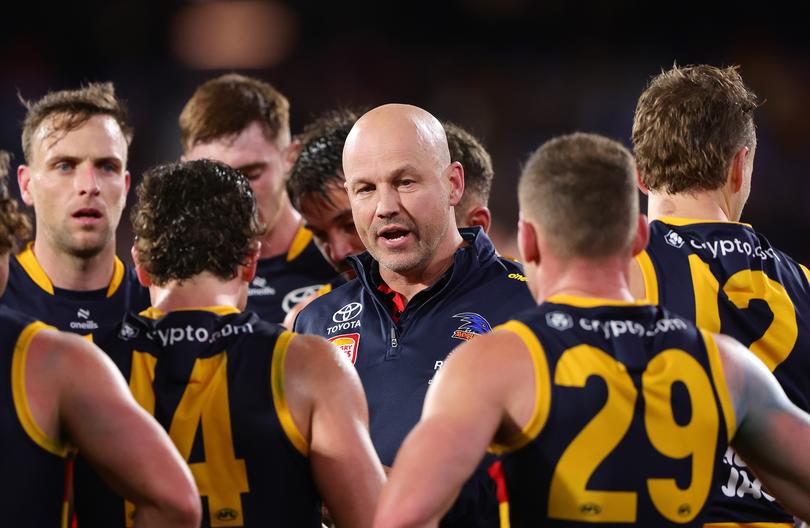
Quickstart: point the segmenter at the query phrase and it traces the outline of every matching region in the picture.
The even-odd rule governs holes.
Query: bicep
[[[71,441],[113,488],[126,497],[134,500],[155,498],[173,487],[192,487],[190,474],[165,431],[134,400],[122,376],[113,363],[99,350],[89,343],[77,343],[69,357],[70,364],[64,366],[60,400],[60,418]],[[162,475],[161,479],[151,478],[156,474]]]
[[[384,479],[384,474],[368,434],[368,412],[366,400],[358,375],[344,354],[323,339],[312,336],[296,336],[294,349],[287,359],[286,376],[295,387],[289,394],[291,407],[299,422],[309,414],[310,462],[316,483],[332,515],[340,525],[369,526]]]

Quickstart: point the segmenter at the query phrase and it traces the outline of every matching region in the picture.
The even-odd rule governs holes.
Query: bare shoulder
[[[296,395],[307,400],[317,400],[322,395],[333,395],[338,391],[344,395],[351,393],[362,392],[362,386],[356,371],[348,358],[336,346],[320,336],[293,334],[288,346],[284,368],[286,384]]]
[[[521,363],[528,358],[526,352],[527,348],[522,338],[514,332],[503,328],[497,328],[491,332],[477,337],[459,346],[451,354],[442,370],[448,369],[453,370],[465,370],[478,371],[484,374],[490,369],[500,370],[509,363],[517,362]]]
[[[78,335],[47,328],[39,332],[33,337],[29,346],[29,362],[46,361],[55,367],[60,367],[70,368],[69,365],[79,362],[83,365],[98,363],[103,353],[99,348],[86,339]]]

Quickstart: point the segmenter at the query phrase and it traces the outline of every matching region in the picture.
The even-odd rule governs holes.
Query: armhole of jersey
[[[809,285],[810,285],[810,270],[802,264],[799,264],[799,265],[803,272]]]
[[[642,273],[645,290],[645,300],[651,304],[658,304],[658,283],[655,269],[648,253],[645,249],[637,255],[635,259]]]
[[[68,452],[68,447],[57,440],[48,437],[35,421],[31,413],[26,394],[25,371],[28,350],[32,340],[39,331],[50,328],[42,322],[36,321],[25,327],[18,338],[14,349],[12,363],[12,391],[14,404],[17,416],[25,432],[39,447],[52,454],[65,458]]]
[[[703,338],[711,370],[712,377],[720,402],[721,407],[726,425],[727,434],[729,443],[735,437],[737,424],[735,413],[725,376],[723,366],[716,343],[710,332],[700,329]]]
[[[286,256],[286,261],[289,262],[295,260],[304,250],[312,239],[312,232],[302,226],[300,226],[291,244]]]
[[[16,258],[18,262],[29,277],[37,286],[49,294],[54,295],[54,288],[49,278],[36,259],[32,248],[33,242],[28,244],[25,250],[18,254]]]
[[[285,330],[278,338],[273,353],[270,376],[273,401],[276,412],[283,429],[292,444],[302,455],[307,456],[309,449],[308,443],[297,427],[294,421],[286,399],[284,379],[284,367],[290,341],[296,334]]]
[[[112,297],[118,289],[122,282],[125,275],[125,267],[122,261],[116,256],[114,260],[114,271],[113,276],[110,282],[106,295],[107,298]]]
[[[542,347],[535,334],[523,323],[515,320],[511,320],[495,328],[509,331],[517,335],[524,343],[530,354],[533,365],[535,385],[535,404],[531,417],[520,433],[504,443],[492,443],[488,451],[497,454],[501,454],[516,450],[521,448],[536,438],[545,424],[549,416],[551,401],[551,388],[548,362]]]

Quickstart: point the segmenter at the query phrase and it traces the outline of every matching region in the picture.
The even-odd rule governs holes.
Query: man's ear
[[[451,206],[456,206],[460,202],[464,192],[465,187],[463,167],[459,162],[453,162],[446,168],[446,177],[450,186],[449,200]]]
[[[492,216],[490,210],[486,207],[473,207],[467,214],[464,223],[458,226],[463,227],[481,226],[486,234],[489,231],[492,220]]]
[[[27,205],[33,207],[34,203],[33,197],[30,191],[29,187],[31,179],[31,168],[27,165],[23,164],[18,166],[17,174],[18,184],[20,189],[23,202]]]
[[[136,274],[139,282],[144,288],[149,288],[152,284],[151,278],[144,268],[140,264],[139,258],[139,253],[136,247],[133,245],[131,249],[131,254],[135,267]]]
[[[256,274],[260,251],[261,243],[257,241],[254,249],[248,256],[246,264],[242,266],[240,274],[242,280],[249,284],[255,278]]]
[[[637,231],[632,246],[632,256],[635,256],[642,252],[646,248],[649,241],[649,226],[647,218],[645,214],[638,214]]]
[[[728,175],[730,187],[734,194],[739,192],[744,182],[746,161],[750,151],[749,147],[743,146],[734,156]]]
[[[289,145],[286,148],[284,152],[285,168],[285,173],[289,173],[291,171],[294,164],[302,148],[302,143],[297,139],[293,139]]]
[[[637,186],[641,192],[645,195],[649,195],[649,190],[648,188],[643,181],[640,175],[640,173],[637,167],[635,169],[636,180]]]
[[[533,223],[521,217],[518,223],[518,244],[521,260],[525,264],[532,264],[539,265],[541,258],[536,227]]]

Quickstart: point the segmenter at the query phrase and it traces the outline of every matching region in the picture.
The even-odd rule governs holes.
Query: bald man
[[[463,166],[451,161],[444,129],[436,117],[415,106],[394,104],[377,107],[360,118],[349,133],[343,152],[343,165],[350,204],[356,229],[368,252],[349,259],[358,277],[311,303],[296,319],[295,331],[322,335],[340,347],[356,367],[369,402],[371,438],[383,463],[390,466],[404,438],[419,419],[425,394],[434,376],[454,347],[485,333],[519,311],[534,305],[519,264],[500,257],[481,227],[457,229],[454,210],[464,191]],[[486,473],[486,459],[462,490],[458,500],[442,522],[442,526],[498,526],[494,486]]]

